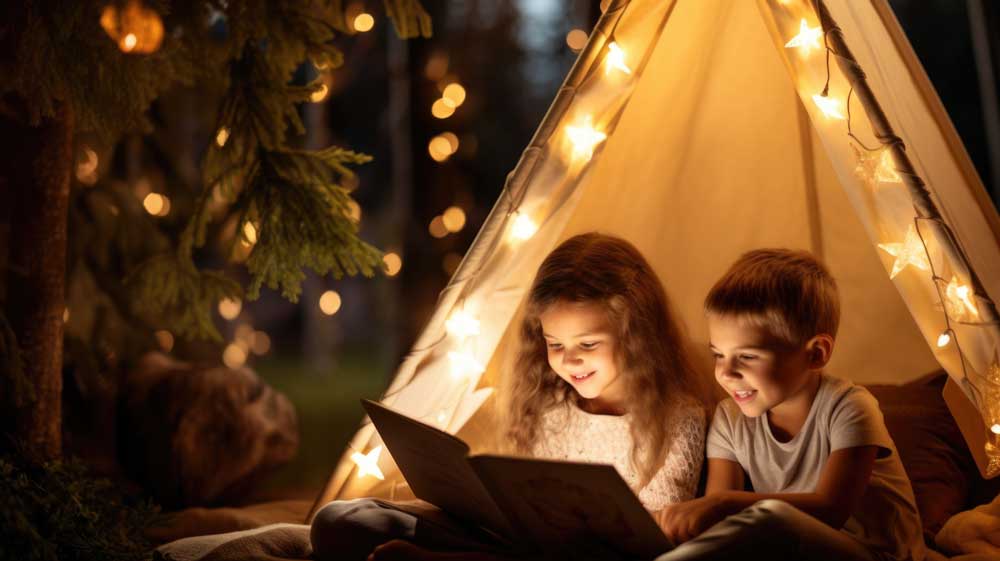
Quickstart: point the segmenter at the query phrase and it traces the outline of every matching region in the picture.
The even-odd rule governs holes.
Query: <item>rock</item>
[[[177,361],[160,353],[150,353],[143,358],[137,368],[126,375],[120,392],[118,434],[119,459],[126,473],[144,487],[159,503],[168,508],[234,503],[266,473],[290,460],[297,451],[299,439],[296,414],[293,405],[285,396],[275,391],[248,368],[230,369],[221,366],[201,367]]]

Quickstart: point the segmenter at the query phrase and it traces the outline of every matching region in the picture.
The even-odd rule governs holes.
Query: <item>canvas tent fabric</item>
[[[384,403],[465,438],[474,448],[487,446],[489,394],[502,372],[516,336],[516,315],[539,263],[563,238],[594,229],[633,241],[654,266],[696,345],[707,343],[702,301],[709,287],[741,253],[760,246],[810,249],[826,263],[840,284],[843,316],[830,373],[862,383],[904,383],[943,366],[949,373],[956,416],[984,474],[991,468],[983,446],[993,444],[989,422],[1000,419],[1000,386],[985,384],[1000,341],[993,303],[1000,295],[1000,221],[949,119],[885,0],[630,0],[610,3],[450,284],[441,294],[437,309],[384,396]],[[385,452],[378,461],[386,480],[357,476],[352,454],[368,452],[381,441],[367,422],[354,437],[318,502],[362,496],[395,497],[405,485]],[[826,31],[819,44],[842,39],[827,66],[827,50],[784,47],[800,30],[801,20]],[[932,270],[909,264],[890,280],[898,252],[911,227]],[[812,99],[824,89],[846,115],[850,92],[850,120],[827,118]],[[926,184],[926,205],[941,218],[918,219],[912,182]],[[449,333],[448,320],[460,314],[479,321],[475,334]],[[903,145],[895,145],[868,116],[878,108]],[[598,132],[592,155],[572,139],[588,127]],[[612,41],[623,54],[627,71],[607,63]],[[886,150],[890,169],[913,169],[914,176],[876,169]],[[949,344],[938,347],[941,332],[949,332]],[[847,46],[857,65],[843,58]]]

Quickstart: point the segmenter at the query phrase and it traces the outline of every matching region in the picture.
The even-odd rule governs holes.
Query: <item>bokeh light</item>
[[[319,306],[322,312],[327,315],[333,315],[338,312],[342,304],[341,296],[336,291],[330,290],[326,290],[321,296],[319,300]]]

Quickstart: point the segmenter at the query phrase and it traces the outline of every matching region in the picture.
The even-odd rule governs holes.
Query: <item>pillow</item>
[[[935,535],[952,515],[967,508],[973,482],[980,480],[978,470],[961,434],[948,409],[941,394],[947,375],[942,372],[901,386],[875,385],[867,387],[876,398],[884,415],[887,428],[895,443],[904,467],[911,482],[923,526],[925,541],[931,545]]]

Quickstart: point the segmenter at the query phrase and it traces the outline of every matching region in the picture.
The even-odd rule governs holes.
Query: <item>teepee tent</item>
[[[1000,454],[994,446],[1000,427],[1000,325],[993,301],[1000,296],[1000,220],[937,96],[885,0],[622,0],[611,1],[450,284],[442,293],[435,313],[382,399],[392,407],[463,437],[475,448],[483,445],[490,423],[486,402],[516,336],[516,315],[539,263],[561,239],[593,229],[630,239],[649,258],[696,343],[707,340],[702,304],[707,289],[740,253],[756,247],[793,247],[811,250],[830,267],[842,291],[842,321],[830,372],[860,383],[903,383],[942,367],[950,374],[945,396],[985,476],[1000,474]],[[362,496],[403,496],[405,485],[371,425],[362,424],[317,502]]]

